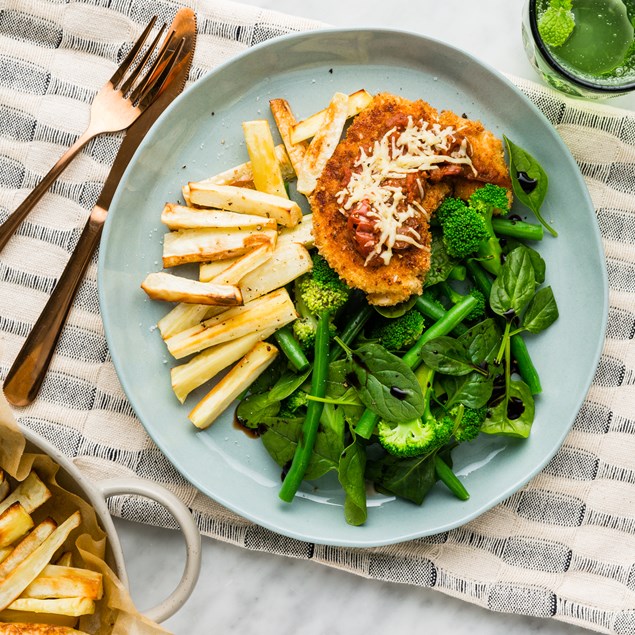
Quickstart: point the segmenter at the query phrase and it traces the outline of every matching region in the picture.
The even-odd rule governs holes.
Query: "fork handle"
[[[98,245],[107,211],[96,205],[84,228],[76,248],[72,254],[54,290],[16,358],[4,382],[4,391],[8,401],[17,406],[26,406],[34,400],[40,388],[45,376],[74,297],[95,249]]]
[[[66,168],[74,157],[88,141],[95,136],[95,132],[90,129],[85,131],[59,159],[56,163],[29,194],[19,206],[0,227],[0,251],[4,248],[11,237],[15,232],[27,215],[42,197],[57,178]]]

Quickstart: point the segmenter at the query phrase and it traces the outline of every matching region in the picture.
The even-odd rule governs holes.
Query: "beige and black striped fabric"
[[[246,548],[309,559],[367,577],[429,587],[495,610],[560,619],[602,632],[623,635],[635,634],[635,334],[635,114],[566,100],[534,83],[515,79],[518,86],[541,109],[563,137],[580,166],[592,196],[605,248],[610,288],[610,310],[606,343],[592,388],[564,445],[539,476],[508,500],[462,528],[413,542],[364,550],[306,544],[274,534],[238,517],[196,491],[181,477],[149,439],[124,396],[111,363],[100,319],[95,258],[82,284],[41,393],[33,406],[14,412],[20,423],[52,441],[92,479],[134,474],[166,484],[192,508],[204,533]],[[152,14],[168,22],[179,7],[188,4],[198,12],[199,40],[189,83],[247,47],[289,31],[316,28],[317,24],[228,2],[152,0],[3,0],[0,4],[0,219],[1,223],[83,129],[92,97],[113,71]],[[4,377],[62,271],[115,156],[121,136],[112,134],[92,141],[41,202],[0,256],[0,379]],[[169,526],[172,520],[153,503],[115,498],[111,511],[132,520]]]

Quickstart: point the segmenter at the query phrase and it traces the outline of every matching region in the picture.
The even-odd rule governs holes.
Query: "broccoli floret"
[[[432,413],[430,406],[433,390],[434,370],[421,366],[414,372],[424,392],[425,409],[422,418],[402,423],[379,421],[376,428],[379,442],[388,453],[403,458],[423,455],[431,453],[445,445],[451,439],[455,426],[455,421],[451,416],[443,414],[438,416]]]
[[[485,420],[487,413],[487,408],[485,407],[475,409],[471,408],[466,408],[461,404],[450,409],[449,416],[454,418],[454,428],[453,435],[456,441],[460,443],[471,441],[477,437]]]
[[[477,251],[480,245],[488,236],[488,232],[483,215],[471,207],[463,205],[454,205],[450,208],[445,210],[442,216],[442,223],[443,238],[448,254],[456,258],[462,259]]]
[[[305,352],[312,350],[314,344],[319,315],[326,312],[332,314],[340,308],[347,300],[351,291],[331,268],[322,256],[315,252],[312,257],[313,265],[312,271],[295,280],[295,306],[300,316],[293,324],[293,332]],[[332,336],[336,331],[332,322],[330,326]]]
[[[450,216],[457,212],[463,213],[467,206],[463,200],[452,197],[446,197],[436,210],[435,215],[441,225],[443,225]]]
[[[301,389],[298,389],[285,399],[282,401],[279,416],[294,416],[298,414],[297,411],[302,408],[306,407],[308,403],[308,393]]]
[[[445,416],[440,419],[432,418],[424,420],[420,418],[404,423],[388,423],[380,420],[377,426],[377,432],[380,444],[388,453],[398,457],[405,458],[423,455],[438,449],[450,439],[455,422],[449,417]]]
[[[505,216],[509,212],[510,206],[506,188],[489,183],[474,191],[470,197],[469,202],[469,206],[480,212],[486,217],[493,214]]]
[[[482,292],[477,289],[471,289],[468,294],[475,298],[478,302],[477,306],[464,318],[468,321],[477,321],[484,317],[487,304],[485,297]],[[447,283],[438,283],[447,298],[455,305],[466,297],[458,292]]]
[[[371,331],[371,339],[376,340],[388,350],[392,352],[406,350],[416,342],[423,332],[425,324],[424,316],[417,310],[413,308],[397,318],[388,318],[384,320]]]

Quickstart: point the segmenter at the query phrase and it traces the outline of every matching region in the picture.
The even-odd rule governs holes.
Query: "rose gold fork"
[[[165,40],[151,65],[147,65],[157,47],[166,28],[164,24],[134,69],[133,65],[157,20],[154,16],[110,80],[102,87],[94,99],[90,111],[90,120],[87,128],[44,177],[20,205],[0,227],[0,250],[2,250],[22,221],[83,146],[97,135],[125,130],[137,119],[159,94],[176,58],[175,51],[168,48],[174,33],[172,32]]]

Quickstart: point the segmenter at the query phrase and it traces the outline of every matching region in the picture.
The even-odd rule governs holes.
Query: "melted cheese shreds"
[[[379,238],[373,250],[366,259],[366,263],[378,256],[387,265],[390,261],[395,243],[402,242],[423,250],[418,232],[404,224],[408,219],[422,215],[427,218],[429,214],[416,200],[408,203],[403,188],[395,186],[394,181],[406,178],[409,174],[439,170],[439,164],[450,163],[468,165],[474,170],[467,149],[467,141],[463,138],[457,147],[456,130],[452,127],[443,127],[437,123],[420,122],[416,125],[410,116],[406,128],[398,133],[396,128],[391,129],[379,140],[374,143],[369,154],[362,147],[348,185],[338,193],[337,201],[345,215],[364,201],[368,202],[370,209],[368,217],[374,219],[379,230]],[[424,194],[421,179],[417,177],[417,189],[422,199]]]

